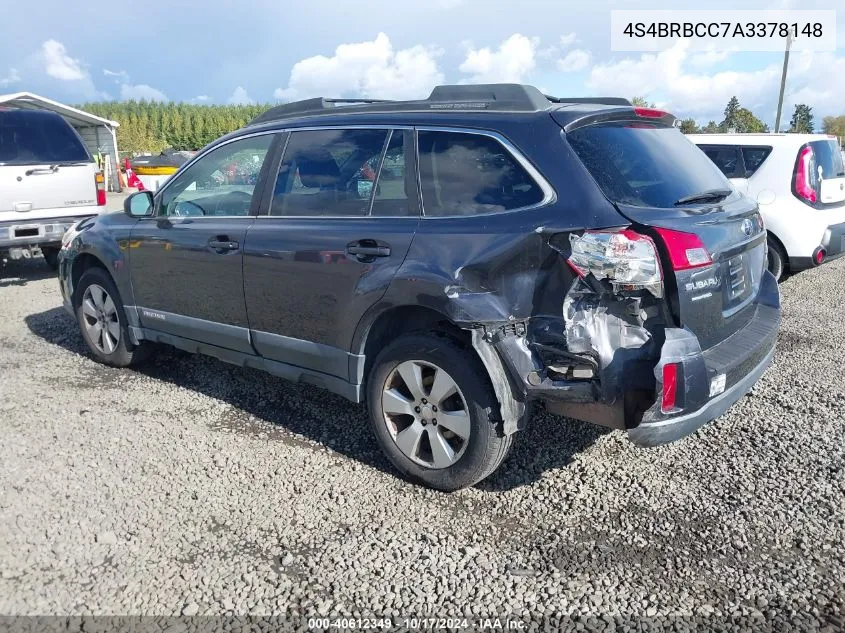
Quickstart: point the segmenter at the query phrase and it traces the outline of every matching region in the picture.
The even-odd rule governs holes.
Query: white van
[[[845,167],[836,137],[819,134],[699,134],[689,136],[730,180],[737,190],[758,202],[769,234],[769,268],[778,279],[785,271],[794,272],[824,263],[845,253]]]
[[[76,131],[56,113],[37,110],[0,108],[0,260],[30,258],[43,255],[48,264],[55,269],[57,256],[65,230],[82,218],[99,214],[105,209],[106,195],[103,179],[93,159]]]

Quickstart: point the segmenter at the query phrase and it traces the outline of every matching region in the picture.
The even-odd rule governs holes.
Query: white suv
[[[698,145],[729,179],[737,190],[758,202],[769,233],[769,268],[778,279],[786,271],[794,272],[818,265],[845,253],[845,165],[835,137],[817,134],[707,134],[687,136],[691,141]]]
[[[45,111],[0,108],[0,260],[30,258],[42,255],[50,266],[55,268],[62,237],[67,229],[80,219],[99,214],[105,209],[106,197],[103,178],[82,140],[73,128],[57,114]]]

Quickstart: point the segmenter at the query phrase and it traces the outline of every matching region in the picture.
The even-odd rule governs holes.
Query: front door
[[[135,303],[143,327],[248,353],[253,352],[249,342],[248,325],[243,290],[243,244],[248,227],[254,222],[258,201],[253,199],[274,135],[264,134],[228,142],[210,151],[174,177],[156,196],[156,217],[140,220],[131,235],[129,262]]]
[[[268,214],[259,216],[247,233],[244,257],[245,292],[253,345],[266,358],[348,379],[349,353],[353,333],[364,312],[381,298],[408,251],[420,218],[413,164],[413,147],[411,131],[380,129],[292,131],[279,170]]]

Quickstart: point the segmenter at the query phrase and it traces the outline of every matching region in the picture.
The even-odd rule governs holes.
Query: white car
[[[778,279],[787,271],[795,272],[824,263],[845,253],[845,167],[836,137],[818,134],[701,134],[689,136],[730,180],[737,190],[758,202],[769,234],[769,268]]]
[[[106,196],[103,179],[91,155],[75,130],[56,113],[37,110],[0,108],[0,262],[7,259],[22,259],[43,256],[49,265],[55,268],[62,238],[66,230],[80,219],[102,213],[105,208]]]

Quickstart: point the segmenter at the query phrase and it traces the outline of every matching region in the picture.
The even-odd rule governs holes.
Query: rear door
[[[166,184],[156,196],[157,216],[137,222],[131,233],[129,259],[134,298],[143,327],[247,353],[254,353],[250,344],[243,288],[243,247],[247,229],[254,222],[260,196],[257,186],[263,179],[262,171],[276,135],[263,134],[236,139],[218,146],[195,161]]]
[[[577,129],[567,134],[567,139],[606,195],[626,217],[652,235],[662,252],[664,276],[671,305],[682,325],[694,331],[704,349],[721,341],[747,323],[754,314],[754,304],[765,269],[765,233],[756,203],[733,192],[720,170],[676,129],[658,124],[639,122],[619,122]],[[675,273],[668,259],[668,246],[658,232],[659,227],[693,235],[705,246],[713,260],[712,264]]]
[[[292,130],[283,155],[273,191],[268,191],[267,210],[248,231],[244,255],[245,294],[253,343],[257,351],[267,358],[351,380],[349,352],[354,331],[365,311],[381,298],[408,251],[419,221],[419,205],[415,178],[413,143],[411,130],[379,128],[357,129]]]
[[[0,110],[0,220],[24,221],[78,215],[91,211],[81,207],[97,207],[96,165],[75,130],[57,114],[47,112],[20,110]]]

